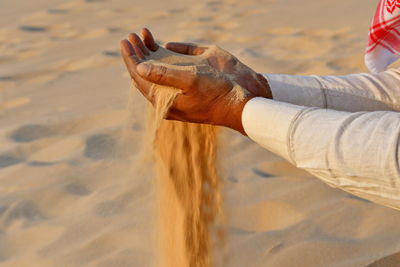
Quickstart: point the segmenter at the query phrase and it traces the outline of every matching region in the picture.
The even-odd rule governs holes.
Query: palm
[[[232,80],[256,96],[271,98],[269,91],[269,85],[265,78],[238,60],[237,58],[221,48],[215,45],[207,47],[198,47],[190,44],[174,43],[167,43],[166,48],[175,52],[194,56],[201,55],[205,56],[210,66],[221,72],[228,74]]]

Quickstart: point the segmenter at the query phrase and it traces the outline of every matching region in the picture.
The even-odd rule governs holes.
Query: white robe
[[[265,148],[289,161],[299,168],[304,169],[332,186],[336,187],[378,203],[395,208],[400,210],[400,70],[393,69],[377,74],[357,74],[342,76],[306,76],[284,75],[265,75],[271,87],[274,100],[257,97],[252,99],[245,105],[242,115],[244,129],[250,138]]]

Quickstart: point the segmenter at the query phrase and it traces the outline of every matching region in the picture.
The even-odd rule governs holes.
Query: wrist
[[[245,106],[248,101],[249,101],[256,96],[253,95],[246,95],[246,96],[243,100],[236,102],[238,103],[233,103],[230,105],[224,120],[223,126],[230,128],[237,131],[246,136],[248,136],[247,135],[244,129],[242,121],[242,114]]]

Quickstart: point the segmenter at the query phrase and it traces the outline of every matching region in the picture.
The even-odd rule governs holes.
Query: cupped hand
[[[178,95],[169,111],[166,118],[181,121],[219,125],[229,127],[245,134],[241,120],[242,111],[246,102],[256,95],[246,92],[241,99],[237,99],[237,90],[240,85],[236,85],[229,74],[209,66],[205,68],[194,65],[192,70],[165,65],[159,65],[153,62],[149,62],[150,57],[158,48],[150,32],[146,29],[142,30],[143,41],[135,34],[130,34],[127,40],[121,41],[121,52],[127,68],[132,78],[135,82],[138,88],[149,101],[155,102],[150,92],[154,82],[156,84],[182,89],[182,93]]]
[[[264,76],[256,72],[241,62],[234,56],[225,50],[215,45],[209,46],[199,46],[194,44],[171,42],[165,45],[165,48],[180,54],[195,56],[205,55],[209,64],[217,70],[229,74],[234,81],[256,96],[268,98],[272,99],[272,94],[268,83]],[[156,51],[159,46],[155,41],[151,33],[148,29],[143,29],[142,33],[144,45],[149,51]],[[139,47],[141,46],[138,42]]]
[[[272,94],[268,83],[264,76],[256,72],[241,62],[234,56],[225,50],[215,45],[209,46],[198,46],[194,44],[170,42],[165,45],[166,48],[177,53],[194,56],[205,55],[209,64],[217,70],[229,74],[232,79],[238,84],[256,96],[268,98],[272,99]]]

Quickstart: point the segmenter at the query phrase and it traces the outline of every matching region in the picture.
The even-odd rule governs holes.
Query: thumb
[[[178,88],[184,91],[188,90],[198,81],[198,77],[194,68],[190,68],[186,67],[167,64],[161,63],[157,63],[145,62],[137,65],[136,69],[139,75],[143,78],[151,82],[156,84]]]

